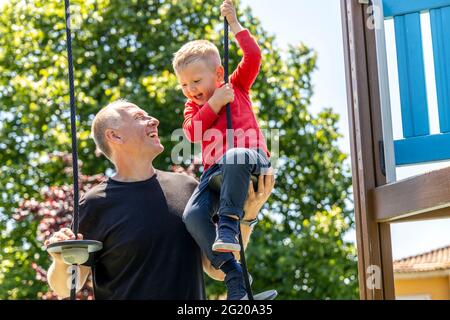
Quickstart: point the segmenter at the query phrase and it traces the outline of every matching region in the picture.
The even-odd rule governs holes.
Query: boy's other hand
[[[211,107],[216,114],[228,103],[234,101],[234,92],[231,84],[228,83],[223,86],[219,88],[215,89],[214,93],[211,97],[208,102]]]
[[[224,0],[220,8],[221,12],[221,16],[226,17],[227,20],[230,25],[237,24],[238,22],[237,16],[236,14],[236,10],[232,0]]]

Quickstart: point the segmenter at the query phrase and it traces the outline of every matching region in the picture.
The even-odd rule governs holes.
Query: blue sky
[[[241,0],[241,5],[247,5],[251,7],[255,16],[260,19],[264,28],[272,34],[276,35],[277,43],[280,48],[286,48],[288,44],[303,42],[318,51],[318,69],[313,76],[313,81],[315,92],[310,109],[313,114],[325,107],[330,107],[341,116],[339,125],[340,131],[344,136],[338,143],[344,152],[349,153],[350,147],[347,111],[346,92],[340,9],[340,0],[279,0],[275,2],[270,0]],[[432,249],[450,244],[450,219],[408,223],[399,223],[391,225],[392,235],[393,255],[394,259],[424,252]],[[397,179],[403,178],[436,168],[449,165],[446,163],[418,167],[398,168],[397,173]],[[395,86],[396,84],[394,80],[391,84],[391,95],[398,95]],[[394,138],[402,129],[397,126],[394,130]],[[351,233],[347,238],[355,240],[355,234]],[[402,121],[396,121],[395,109],[393,113],[394,124]],[[398,105],[394,104],[391,108],[398,109]]]

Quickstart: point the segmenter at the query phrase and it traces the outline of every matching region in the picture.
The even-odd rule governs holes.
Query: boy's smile
[[[177,76],[183,92],[184,96],[199,105],[204,105],[214,93],[215,89],[220,86],[223,79],[223,68],[219,65],[215,71],[203,60],[198,60],[189,64],[177,73]]]

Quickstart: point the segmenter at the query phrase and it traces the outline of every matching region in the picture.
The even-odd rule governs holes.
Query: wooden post
[[[374,30],[369,29],[371,18],[368,13],[367,6],[360,3],[365,1],[355,0],[341,0],[341,10],[342,18],[348,105],[350,133],[352,168],[355,214],[357,239],[360,298],[370,300],[395,299],[391,247],[390,228],[389,224],[377,223],[373,211],[370,191],[378,186],[386,184],[386,177],[382,174],[381,161],[382,134],[381,113],[376,54],[376,43]]]

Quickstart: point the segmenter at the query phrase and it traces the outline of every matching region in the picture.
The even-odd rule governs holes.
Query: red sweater
[[[250,89],[258,74],[261,61],[261,52],[258,45],[247,29],[245,29],[234,35],[243,51],[243,57],[237,68],[230,77],[230,82],[233,86],[235,98],[231,105],[232,122],[234,131],[234,147],[241,147],[253,149],[261,148],[270,157],[264,138],[252,109],[252,105],[249,94]],[[185,104],[184,115],[183,129],[187,139],[191,142],[202,142],[202,161],[205,171],[221,158],[227,149],[226,138],[227,121],[226,120],[226,107],[223,107],[217,115],[207,102],[202,107],[189,99]]]

